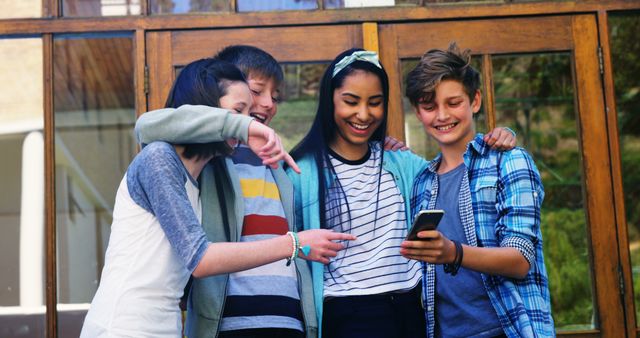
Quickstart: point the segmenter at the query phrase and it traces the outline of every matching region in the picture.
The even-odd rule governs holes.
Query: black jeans
[[[322,333],[323,338],[425,338],[426,332],[425,313],[421,303],[421,286],[419,285],[413,289],[402,293],[389,293],[373,295],[338,297],[329,299],[324,302]]]
[[[272,328],[261,328],[259,329],[248,329],[228,331],[221,331],[218,336],[220,338],[304,338],[304,333],[300,331],[292,329]]]

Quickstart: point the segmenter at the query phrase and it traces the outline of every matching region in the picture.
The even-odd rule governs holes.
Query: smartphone
[[[444,211],[439,209],[435,209],[433,210],[422,210],[416,215],[411,228],[406,238],[408,240],[421,240],[416,236],[419,232],[427,230],[435,230],[437,226],[444,214]]]

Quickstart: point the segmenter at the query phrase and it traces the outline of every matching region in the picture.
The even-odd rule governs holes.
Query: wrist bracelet
[[[456,252],[455,255],[454,260],[452,263],[444,264],[443,268],[445,273],[448,273],[454,276],[456,275],[461,265],[463,254],[462,244],[459,242],[454,240],[450,240],[454,243]]]
[[[311,248],[309,245],[301,246],[300,245],[298,234],[295,232],[290,231],[286,233],[292,238],[293,246],[291,257],[287,258],[287,262],[286,265],[289,266],[293,260],[297,257],[298,253],[298,251],[302,251],[302,252],[304,256],[308,256],[311,250]]]
[[[290,231],[286,233],[291,237],[292,241],[292,251],[291,256],[287,258],[286,265],[286,266],[290,266],[291,262],[294,260],[297,255],[298,249],[298,237],[296,233]]]

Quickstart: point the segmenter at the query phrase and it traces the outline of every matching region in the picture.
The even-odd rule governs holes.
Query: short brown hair
[[[412,105],[416,106],[420,103],[425,102],[431,102],[435,97],[435,89],[442,80],[453,80],[461,82],[470,100],[473,100],[475,94],[480,87],[480,74],[471,65],[471,51],[468,49],[461,51],[455,42],[452,42],[447,50],[433,49],[426,52],[421,58],[419,62],[414,69],[410,71],[407,77],[405,94],[410,101]]]

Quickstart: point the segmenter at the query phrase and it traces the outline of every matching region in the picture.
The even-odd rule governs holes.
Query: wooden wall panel
[[[349,48],[362,46],[362,27],[357,25],[341,25],[335,26],[278,27],[274,28],[256,28],[229,30],[178,31],[173,33],[172,41],[173,65],[183,65],[198,58],[213,56],[217,52],[225,46],[233,44],[250,44],[265,50],[274,56],[279,62],[330,61],[341,52]]]
[[[380,59],[387,72],[389,79],[389,113],[387,130],[388,135],[405,142],[404,125],[404,114],[402,106],[402,82],[400,62],[398,58],[398,51],[397,42],[398,38],[395,25],[384,25],[379,26],[380,46]]]
[[[513,53],[533,51],[551,51],[570,50],[572,45],[571,24],[571,16],[556,16],[554,17],[478,20],[454,21],[448,22],[410,23],[397,26],[399,58],[419,57],[430,48],[447,48],[451,41],[455,41],[460,45],[470,49],[476,54],[490,54]],[[492,37],[485,39],[481,39],[477,37]]]
[[[147,111],[147,94],[146,92],[148,84],[146,81],[145,76],[146,59],[145,52],[146,47],[145,34],[144,30],[136,30],[134,37],[134,53],[133,57],[134,61],[134,79],[135,103],[136,117]]]
[[[147,41],[146,45],[147,51],[147,62],[149,69],[149,83],[148,110],[163,108],[168,94],[172,86],[174,70],[171,49],[171,32],[166,32],[151,32],[147,33]]]

